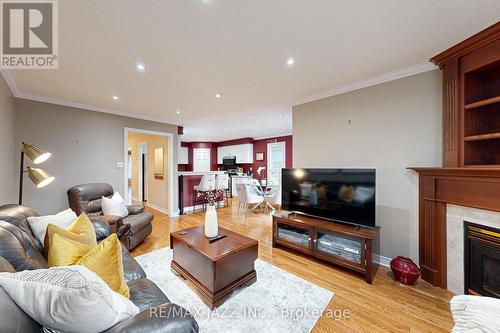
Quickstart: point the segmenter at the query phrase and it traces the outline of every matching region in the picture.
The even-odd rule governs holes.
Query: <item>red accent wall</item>
[[[217,165],[217,147],[249,143],[253,143],[254,147],[254,163],[250,164],[244,164],[240,165],[246,173],[251,167],[254,173],[254,178],[259,176],[255,173],[260,166],[265,166],[267,169],[267,143],[278,142],[286,142],[286,157],[285,166],[288,168],[292,168],[293,135],[284,136],[255,140],[251,138],[244,138],[219,142],[181,142],[181,147],[188,147],[189,161],[188,165],[179,165],[179,171],[193,171],[193,148],[211,148],[211,170],[216,171],[220,167],[225,168],[221,165]],[[256,161],[255,156],[258,152],[264,152],[264,161]],[[264,170],[262,177],[267,177],[267,170]],[[231,169],[235,167],[225,167]]]
[[[252,167],[254,174],[254,178],[260,178],[257,174],[257,169],[261,166],[266,167],[266,170],[263,171],[262,176],[263,178],[267,177],[267,145],[268,143],[279,142],[286,142],[286,156],[285,167],[291,169],[292,165],[293,138],[291,134],[290,136],[286,136],[271,138],[263,139],[254,141],[254,163],[250,165]],[[264,153],[264,161],[257,161],[255,158],[256,153]]]

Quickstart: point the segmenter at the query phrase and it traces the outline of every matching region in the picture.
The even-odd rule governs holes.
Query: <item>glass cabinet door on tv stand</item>
[[[289,223],[280,223],[279,221],[275,227],[274,233],[275,235],[275,240],[279,242],[283,242],[287,245],[298,249],[304,251],[312,252],[312,229],[302,226],[297,226],[293,224]]]
[[[365,247],[364,240],[359,238],[354,237],[343,234],[318,229],[314,237],[314,250],[318,255],[347,262],[352,265],[362,267],[365,265],[364,258],[364,253]]]

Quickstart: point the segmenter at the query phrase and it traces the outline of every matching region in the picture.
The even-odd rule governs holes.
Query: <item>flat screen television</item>
[[[376,193],[376,169],[323,169],[287,168],[282,170],[282,209],[293,212],[326,219],[338,222],[370,227],[376,227],[376,207],[375,203]]]

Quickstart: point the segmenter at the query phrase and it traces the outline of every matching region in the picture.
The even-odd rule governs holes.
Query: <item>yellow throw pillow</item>
[[[342,185],[339,191],[339,199],[347,203],[351,203],[352,202],[354,189],[353,186],[350,186]]]
[[[83,244],[73,240],[67,239],[58,234],[53,234],[49,251],[49,266],[83,265],[98,275],[113,290],[129,299],[129,288],[125,282],[122,259],[122,250],[120,242],[115,233],[111,235],[96,246]]]
[[[51,238],[54,234],[58,234],[62,236],[67,239],[73,240],[84,244],[96,246],[97,244],[95,230],[93,225],[85,213],[82,213],[70,226],[65,229],[53,224],[48,224],[46,235],[44,241],[44,252],[47,257],[50,248]]]
[[[83,256],[76,264],[84,266],[96,273],[99,277],[105,281],[111,289],[129,298],[129,288],[125,282],[122,258],[122,250],[120,242],[116,234],[112,234]]]
[[[74,265],[79,260],[90,251],[96,247],[95,245],[90,245],[81,243],[77,241],[66,238],[62,235],[55,233],[51,238],[50,247],[48,253],[48,263],[49,267],[54,267]]]

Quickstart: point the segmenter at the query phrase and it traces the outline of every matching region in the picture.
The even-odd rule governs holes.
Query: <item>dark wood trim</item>
[[[419,172],[419,259],[422,272],[422,278],[432,284],[443,288],[447,288],[447,248],[446,225],[446,204],[453,204],[475,208],[496,211],[500,212],[500,169],[496,168],[426,168],[416,167],[411,169]]]
[[[407,169],[413,170],[417,172],[421,175],[425,175],[428,176],[432,175],[437,176],[460,176],[483,177],[487,177],[500,178],[500,168],[496,167],[467,168],[459,167],[408,167]]]
[[[497,23],[472,36],[460,43],[435,56],[430,59],[430,61],[440,67],[451,59],[459,57],[471,52],[493,42],[499,38],[500,34],[500,22]]]

